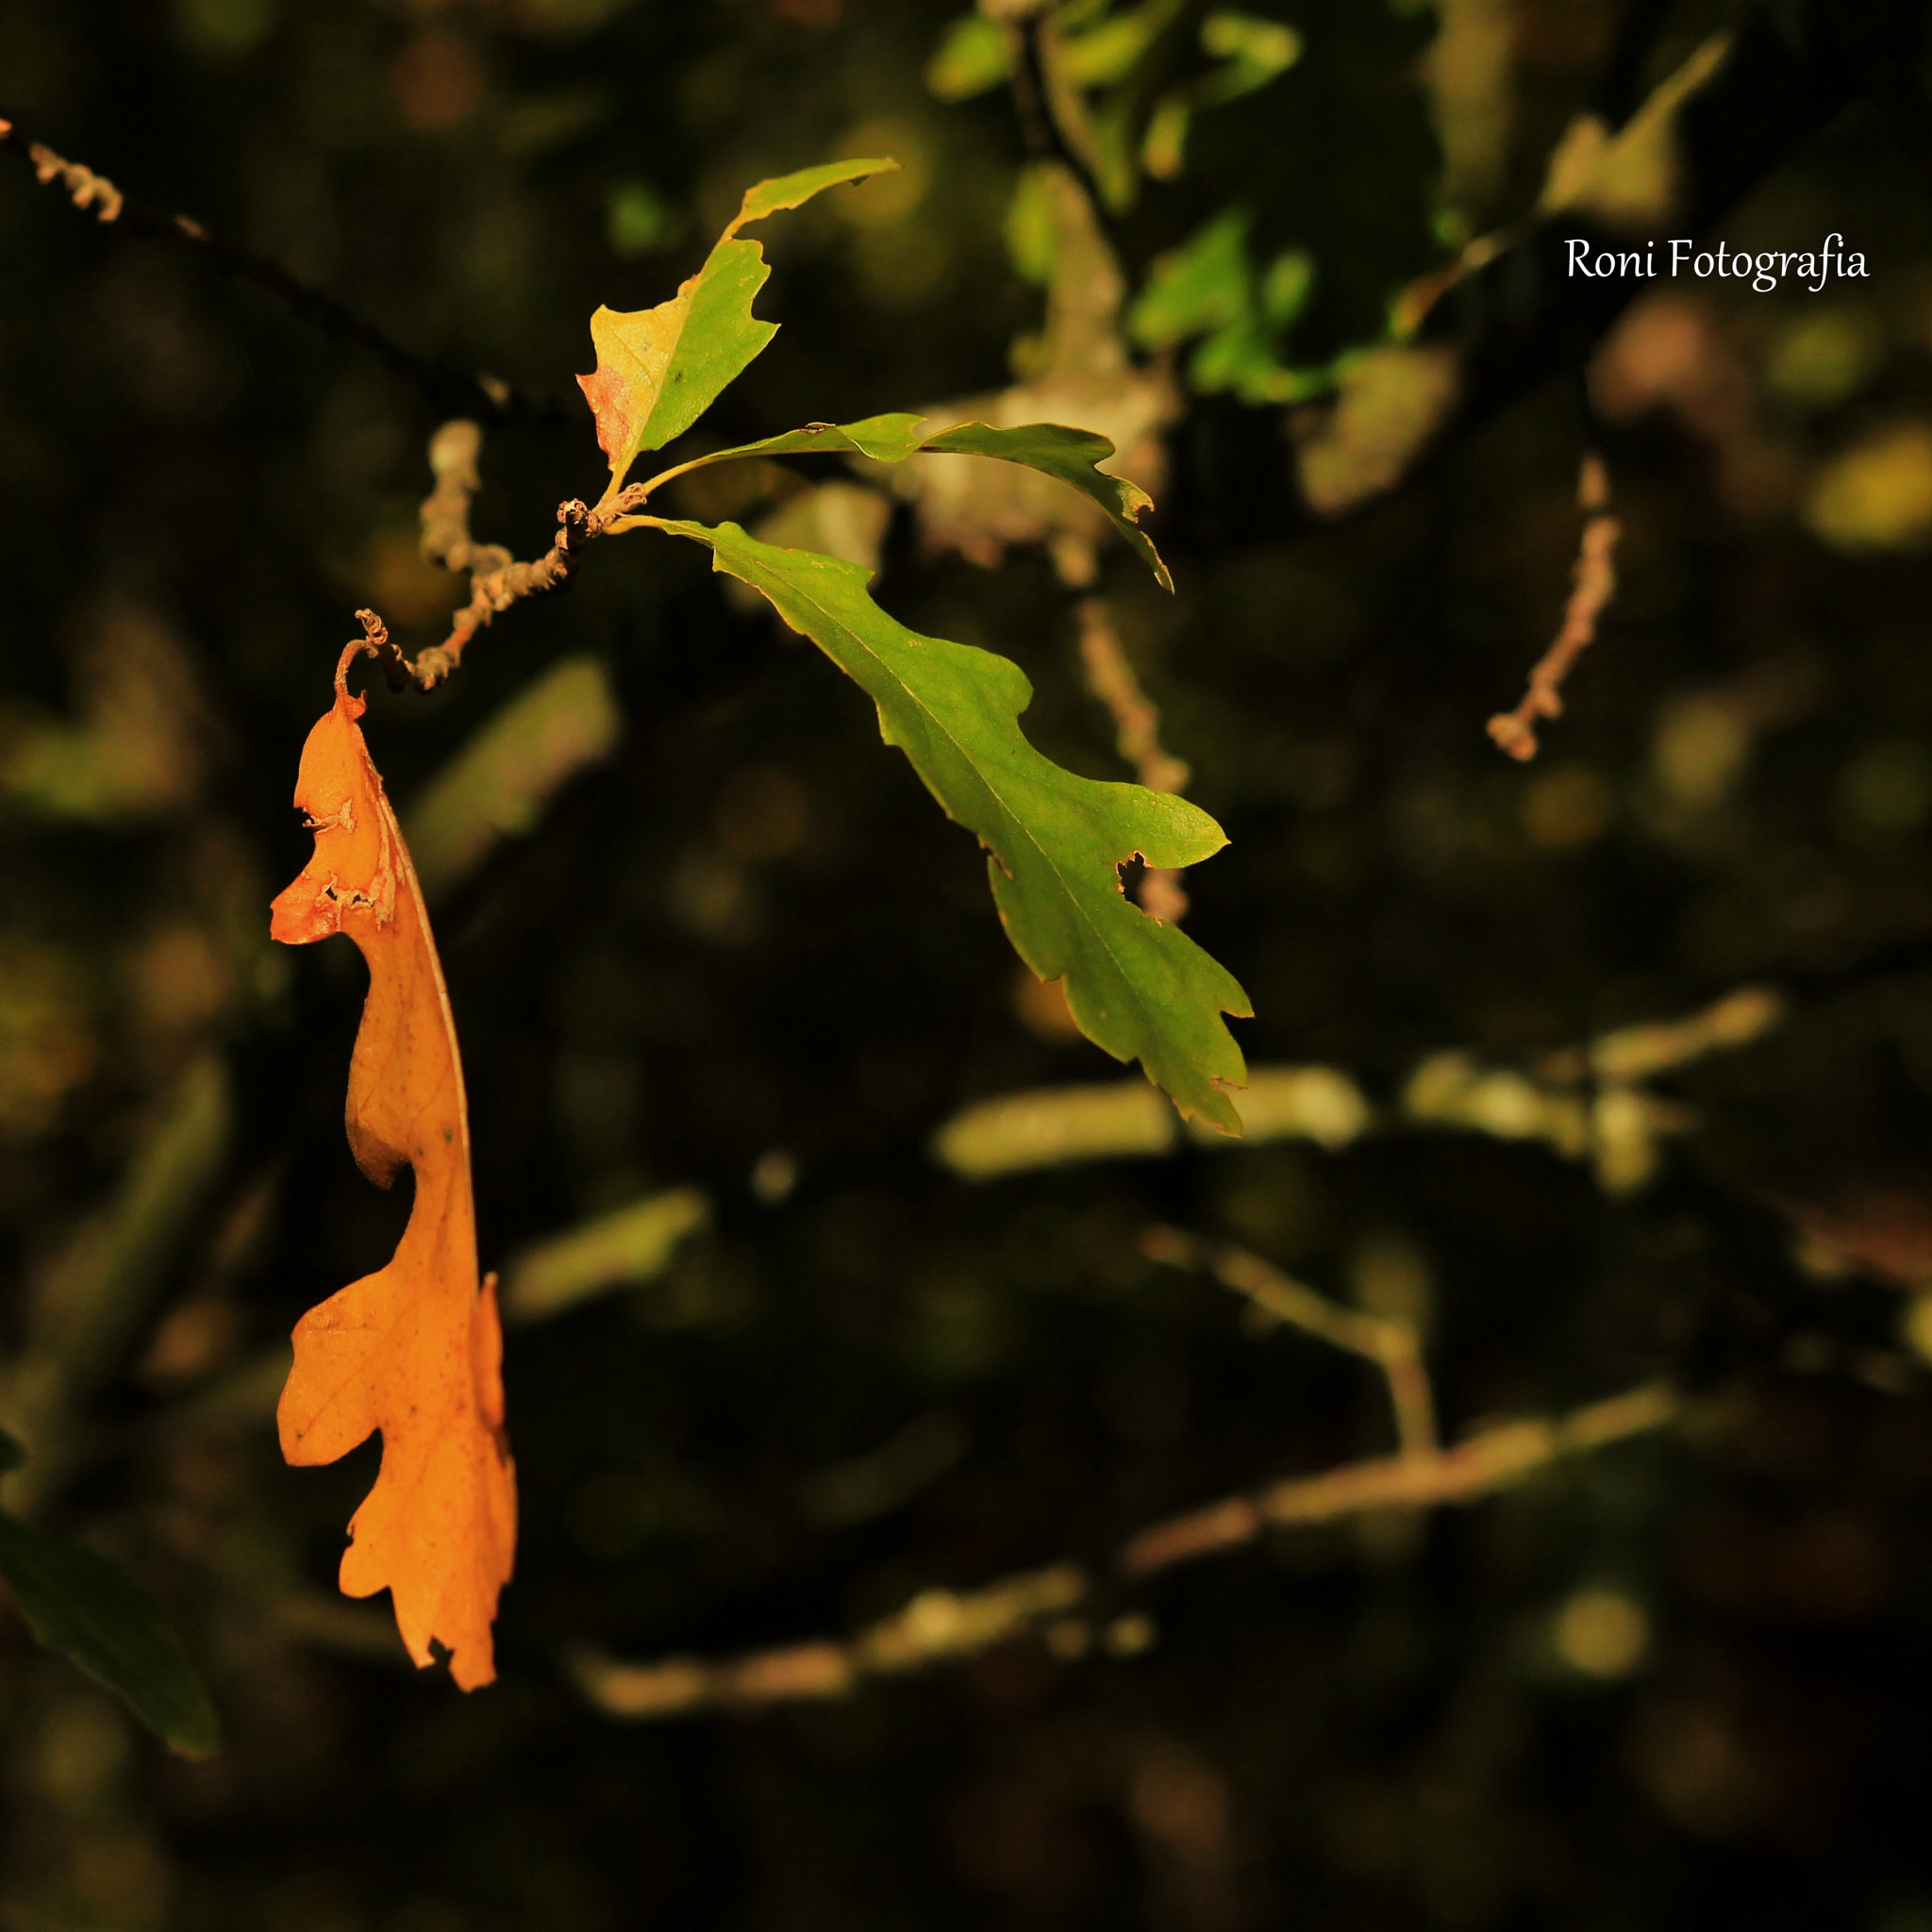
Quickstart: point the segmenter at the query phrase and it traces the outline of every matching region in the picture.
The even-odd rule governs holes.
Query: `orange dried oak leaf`
[[[366,706],[343,682],[359,642],[342,654],[332,709],[313,727],[302,754],[295,800],[315,834],[315,853],[300,876],[273,902],[272,936],[296,945],[345,932],[363,952],[371,980],[351,1064],[345,1124],[361,1171],[384,1188],[405,1163],[416,1178],[412,1214],[392,1261],[311,1309],[294,1328],[295,1361],[277,1408],[281,1449],[291,1464],[327,1464],[381,1430],[383,1449],[379,1478],[354,1516],[339,1578],[344,1593],[362,1597],[389,1588],[403,1640],[419,1667],[435,1661],[432,1641],[448,1652],[451,1675],[466,1690],[494,1679],[491,1627],[500,1591],[512,1573],[516,1514],[514,1470],[504,1433],[500,1325],[493,1276],[478,1281],[466,1104],[451,1009],[413,867],[357,722]]]

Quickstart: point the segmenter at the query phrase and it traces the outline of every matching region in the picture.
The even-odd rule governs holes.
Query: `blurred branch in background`
[[[528,396],[492,375],[465,373],[410,351],[336,297],[295,277],[275,261],[214,232],[191,216],[167,210],[124,192],[114,183],[25,135],[14,121],[0,112],[0,151],[14,152],[33,167],[42,186],[58,181],[78,208],[138,234],[165,238],[183,244],[231,275],[263,290],[325,335],[364,347],[412,385],[441,415],[478,414],[498,422],[559,424],[566,420],[562,408],[552,399]]]
[[[1107,597],[1090,590],[1078,598],[1075,608],[1081,659],[1089,691],[1106,706],[1115,724],[1117,750],[1135,771],[1138,781],[1151,791],[1183,794],[1191,774],[1188,763],[1165,751],[1159,737],[1160,712],[1146,695],[1126,655]],[[1148,868],[1140,884],[1139,903],[1149,915],[1174,924],[1186,915],[1189,904],[1179,869]]]
[[[1598,621],[1616,590],[1615,556],[1623,526],[1611,513],[1608,473],[1600,456],[1591,451],[1581,462],[1577,502],[1584,514],[1579,551],[1573,574],[1574,586],[1557,639],[1532,671],[1525,694],[1512,711],[1491,717],[1486,728],[1500,749],[1521,762],[1533,758],[1538,752],[1537,720],[1553,720],[1562,715],[1562,685],[1580,654],[1594,641]]]
[[[1421,1456],[1400,1456],[1354,1464],[1323,1474],[1287,1479],[1249,1496],[1235,1496],[1143,1531],[1124,1543],[1118,1558],[1124,1574],[1135,1577],[1247,1544],[1269,1529],[1308,1525],[1377,1509],[1466,1504],[1514,1487],[1563,1458],[1594,1452],[1680,1421],[1687,1412],[1683,1399],[1665,1384],[1653,1382],[1555,1418],[1522,1418],[1485,1427],[1459,1444]]]
[[[1265,1324],[1290,1324],[1343,1351],[1359,1355],[1379,1368],[1388,1381],[1400,1455],[1405,1457],[1432,1456],[1440,1449],[1435,1397],[1424,1360],[1420,1329],[1414,1321],[1359,1311],[1330,1301],[1247,1250],[1224,1243],[1206,1243],[1176,1228],[1157,1225],[1144,1232],[1140,1246],[1149,1259],[1178,1268],[1201,1269],[1247,1301]]]
[[[681,1241],[708,1226],[711,1211],[708,1198],[696,1189],[685,1187],[656,1194],[580,1224],[518,1253],[504,1269],[503,1308],[506,1321],[522,1325],[548,1319],[617,1287],[639,1285],[662,1274]]]
[[[580,773],[609,758],[620,742],[623,722],[608,672],[597,658],[571,655],[531,679],[476,730],[412,800],[404,815],[404,830],[425,894],[433,903],[475,873],[503,841],[529,836],[554,794]]]
[[[868,1681],[957,1662],[1038,1631],[1058,1657],[1074,1658],[1094,1645],[1120,1657],[1146,1649],[1157,1634],[1145,1613],[1103,1611],[1099,1586],[1079,1565],[1066,1561],[963,1593],[933,1589],[847,1641],[823,1640],[713,1661],[679,1657],[650,1663],[625,1663],[587,1650],[572,1654],[566,1667],[595,1708],[617,1720],[641,1721],[850,1696]],[[1251,1544],[1271,1529],[1305,1526],[1374,1511],[1468,1504],[1523,1484],[1565,1458],[1590,1454],[1674,1424],[1686,1412],[1681,1399],[1665,1385],[1653,1383],[1551,1419],[1527,1418],[1491,1425],[1452,1448],[1422,1448],[1236,1495],[1141,1531],[1119,1546],[1113,1566],[1121,1578],[1137,1583],[1175,1565]]]
[[[1511,1141],[1540,1141],[1566,1159],[1590,1158],[1606,1191],[1621,1195],[1643,1186],[1657,1171],[1659,1140],[1695,1124],[1684,1107],[1643,1091],[1642,1082],[1718,1052],[1739,1049],[1765,1036],[1786,1017],[1786,1003],[1769,988],[1740,989],[1683,1020],[1620,1028],[1577,1050],[1547,1057],[1535,1074],[1485,1066],[1461,1049],[1428,1055],[1411,1071],[1395,1111],[1375,1109],[1348,1073],[1330,1067],[1256,1067],[1235,1099],[1245,1131],[1238,1142],[1187,1129],[1158,1092],[1142,1080],[1042,1089],[975,1102],[952,1116],[933,1136],[934,1158],[966,1179],[978,1180],[1100,1158],[1162,1156],[1191,1144],[1228,1147],[1300,1138],[1333,1150],[1370,1135],[1448,1127]]]

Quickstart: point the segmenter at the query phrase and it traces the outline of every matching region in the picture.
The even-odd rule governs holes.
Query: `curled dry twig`
[[[1623,525],[1609,512],[1609,483],[1602,458],[1591,452],[1584,458],[1579,475],[1578,502],[1585,514],[1578,558],[1573,572],[1574,586],[1557,638],[1532,671],[1526,694],[1513,710],[1491,717],[1486,729],[1501,749],[1522,762],[1534,758],[1539,748],[1535,726],[1539,719],[1554,720],[1562,714],[1561,687],[1575,660],[1594,640],[1598,620],[1616,590],[1615,555]]]
[[[0,117],[0,142],[21,145],[33,167],[40,184],[46,187],[58,179],[78,209],[92,209],[101,223],[111,224],[120,218],[126,199],[112,181],[79,163],[70,161],[43,143],[23,141],[10,122]]]
[[[476,631],[520,600],[563,589],[579,569],[586,544],[608,531],[619,516],[635,507],[632,491],[621,492],[595,511],[575,498],[558,508],[558,534],[547,553],[533,561],[517,561],[506,546],[475,542],[469,528],[472,502],[480,483],[481,428],[473,421],[460,419],[441,425],[430,441],[428,456],[436,485],[421,506],[421,551],[426,561],[470,576],[471,600],[455,614],[448,638],[408,661],[398,651],[389,662],[390,683],[398,690],[411,683],[427,691],[459,667],[464,649]]]

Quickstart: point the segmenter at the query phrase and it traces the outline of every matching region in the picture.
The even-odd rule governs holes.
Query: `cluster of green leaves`
[[[0,1509],[0,1577],[36,1641],[60,1653],[122,1699],[147,1726],[175,1750],[191,1757],[208,1757],[220,1747],[219,1726],[206,1688],[178,1639],[146,1593],[118,1566],[92,1550],[37,1529]],[[0,1431],[0,1473],[25,1462],[27,1453],[15,1439]]]
[[[1139,520],[1151,504],[1144,491],[1097,467],[1115,453],[1108,439],[1068,425],[958,424],[927,435],[918,415],[889,414],[848,425],[817,424],[682,463],[641,484],[625,483],[636,458],[689,429],[773,338],[776,325],[753,316],[752,302],[769,274],[758,243],[739,239],[744,225],[896,165],[886,158],[830,163],[755,186],[704,265],[669,301],[641,312],[598,310],[591,324],[599,368],[580,381],[593,408],[611,479],[600,508],[612,531],[650,527],[708,545],[716,567],[760,591],[788,625],[810,639],[875,702],[884,741],[901,748],[946,813],[980,838],[1001,919],[1019,955],[1041,979],[1062,979],[1070,1010],[1085,1035],[1121,1060],[1137,1059],[1185,1114],[1236,1134],[1241,1124],[1225,1089],[1245,1079],[1243,1059],[1223,1018],[1252,1010],[1236,979],[1178,929],[1148,915],[1124,898],[1120,867],[1137,858],[1157,868],[1193,865],[1227,842],[1214,819],[1184,800],[1130,784],[1085,780],[1057,766],[1027,741],[1017,722],[1033,695],[1023,671],[997,654],[910,632],[874,602],[861,568],[816,553],[762,543],[730,522],[716,527],[648,515],[641,507],[671,478],[725,459],[841,453],[893,463],[923,454],[983,457],[1022,465],[1063,481],[1097,503],[1166,588],[1170,576]]]
[[[1111,0],[1071,0],[1042,15],[1039,23],[1058,99],[1053,105],[1088,166],[1109,206],[1118,210],[1132,206],[1142,173],[1163,180],[1181,174],[1193,116],[1263,87],[1293,65],[1302,54],[1301,37],[1286,24],[1226,8],[1208,11],[1192,33],[1194,10],[1185,0],[1141,0],[1141,5],[1120,8]],[[951,23],[927,70],[928,86],[943,101],[964,100],[1013,78],[1018,54],[1018,27],[975,11]]]
[[[1117,214],[1135,205],[1144,178],[1169,182],[1185,172],[1189,133],[1197,114],[1248,95],[1286,74],[1303,56],[1302,37],[1286,23],[1224,9],[1201,12],[1178,0],[1148,0],[1124,8],[1110,0],[1058,0],[1030,20],[1049,113],[1107,206]],[[1185,242],[1155,258],[1126,317],[1128,336],[1143,350],[1164,351],[1194,344],[1183,366],[1189,386],[1199,394],[1230,393],[1250,406],[1291,405],[1329,393],[1371,343],[1359,343],[1330,363],[1296,362],[1289,341],[1315,289],[1315,261],[1307,248],[1257,252],[1254,209],[1245,194],[1220,208]],[[975,10],[950,24],[927,70],[928,86],[941,100],[960,101],[1015,78],[1021,29]],[[1051,227],[1033,174],[1022,176],[1008,217],[1008,242],[1020,272],[1042,285],[1051,278]]]
[[[1250,216],[1240,208],[1227,208],[1182,245],[1153,261],[1145,288],[1127,313],[1128,334],[1143,348],[1162,350],[1195,341],[1186,371],[1191,387],[1203,393],[1230,391],[1248,404],[1295,403],[1324,391],[1332,380],[1329,370],[1297,368],[1285,361],[1286,338],[1313,291],[1314,264],[1305,250],[1283,251],[1262,269],[1253,260],[1249,241]]]

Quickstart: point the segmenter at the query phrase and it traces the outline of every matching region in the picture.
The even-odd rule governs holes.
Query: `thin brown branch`
[[[477,414],[500,422],[563,422],[564,412],[555,401],[525,395],[491,375],[465,373],[408,350],[335,297],[296,278],[277,262],[220,235],[189,215],[172,212],[123,192],[113,182],[24,134],[14,122],[0,113],[0,152],[12,151],[32,167],[42,185],[59,184],[77,208],[126,231],[163,238],[186,245],[225,272],[266,291],[326,335],[361,345],[423,391],[440,414]]]
[[[646,1665],[625,1664],[582,1653],[572,1660],[573,1673],[594,1704],[612,1717],[655,1719],[702,1710],[835,1698],[851,1694],[864,1679],[894,1675],[970,1657],[1076,1609],[1091,1593],[1091,1581],[1079,1567],[1064,1562],[1042,1571],[1018,1574],[969,1594],[932,1589],[914,1598],[904,1609],[868,1627],[848,1642],[820,1641],[720,1660],[675,1657]]]
[[[1592,452],[1585,457],[1579,474],[1578,502],[1585,514],[1578,557],[1573,572],[1573,589],[1557,638],[1532,671],[1525,694],[1514,710],[1491,717],[1486,729],[1501,749],[1522,762],[1534,758],[1539,748],[1536,731],[1538,719],[1555,720],[1563,713],[1561,688],[1577,658],[1593,641],[1601,613],[1616,591],[1615,556],[1623,526],[1609,512],[1609,484],[1603,459]]]
[[[427,455],[436,484],[421,506],[421,549],[425,560],[470,576],[470,602],[455,614],[447,639],[408,661],[397,651],[388,668],[391,688],[401,689],[412,682],[427,691],[459,667],[465,647],[476,632],[518,601],[563,589],[580,566],[586,544],[609,531],[632,494],[624,491],[594,511],[575,498],[558,508],[558,533],[547,553],[533,561],[517,561],[506,546],[475,542],[469,527],[471,506],[480,482],[481,428],[473,421],[461,419],[443,424],[431,439]]]
[[[1097,1591],[1087,1572],[1069,1562],[1008,1577],[969,1594],[933,1590],[848,1641],[822,1640],[713,1661],[680,1656],[647,1664],[630,1664],[582,1652],[569,1661],[572,1674],[593,1705],[612,1718],[636,1721],[850,1696],[867,1681],[957,1661],[1039,1630],[1064,1655],[1085,1649]],[[1684,1414],[1682,1399],[1664,1384],[1653,1383],[1553,1419],[1522,1419],[1487,1429],[1453,1447],[1357,1462],[1318,1476],[1288,1479],[1257,1492],[1234,1496],[1139,1532],[1118,1550],[1113,1566],[1120,1578],[1139,1582],[1169,1567],[1252,1543],[1270,1528],[1315,1524],[1370,1511],[1462,1505],[1519,1485],[1557,1462],[1665,1426]]]
[[[442,424],[430,439],[427,455],[435,485],[421,506],[421,553],[426,561],[456,572],[486,572],[508,566],[511,553],[500,546],[477,546],[469,528],[474,495],[480,488],[479,463],[483,432],[475,422],[458,419]]]
[[[1707,1007],[1677,1021],[1638,1024],[1598,1037],[1588,1048],[1590,1070],[1601,1083],[1624,1086],[1675,1070],[1713,1054],[1743,1047],[1764,1036],[1789,1016],[1789,1002],[1774,989],[1763,985],[1748,985],[1733,990]]]
[[[1118,1557],[1121,1573],[1134,1578],[1250,1543],[1270,1528],[1318,1524],[1370,1511],[1467,1504],[1515,1486],[1561,1459],[1659,1428],[1684,1414],[1683,1399],[1664,1383],[1652,1383],[1554,1419],[1520,1419],[1481,1431],[1457,1445],[1419,1457],[1400,1456],[1355,1464],[1313,1476],[1287,1479],[1254,1494],[1232,1497],[1146,1529],[1129,1541]]]
[[[547,553],[533,561],[508,560],[472,575],[470,603],[457,613],[445,642],[422,652],[408,668],[415,684],[426,691],[459,667],[464,648],[475,632],[520,600],[562,589],[579,569],[585,545],[605,531],[583,502],[574,499],[558,506],[558,532]],[[481,557],[508,557],[500,546],[477,546]]]
[[[1080,186],[1094,211],[1096,221],[1105,227],[1111,212],[1094,170],[1091,135],[1081,95],[1064,75],[1058,57],[1057,37],[1042,0],[1001,0],[988,10],[1006,24],[1013,52],[1010,92],[1024,143],[1030,159],[1058,161]]]
[[[1120,638],[1108,599],[1089,591],[1075,602],[1081,658],[1089,691],[1106,706],[1115,724],[1117,749],[1148,790],[1182,794],[1191,775],[1189,764],[1166,752],[1159,736],[1160,714],[1141,685]],[[1139,903],[1152,917],[1176,924],[1190,907],[1179,869],[1149,868],[1141,881]]]
[[[1090,691],[1107,707],[1116,724],[1118,751],[1135,769],[1141,783],[1152,790],[1177,794],[1184,791],[1191,774],[1190,765],[1166,752],[1159,739],[1160,713],[1145,694],[1125,654],[1107,600],[1096,593],[1080,597],[1075,610],[1080,626],[1080,651]]]
[[[1424,1360],[1421,1337],[1414,1324],[1391,1317],[1372,1315],[1337,1305],[1250,1252],[1229,1244],[1204,1243],[1175,1227],[1156,1225],[1142,1234],[1141,1250],[1150,1258],[1172,1266],[1199,1269],[1244,1298],[1267,1321],[1295,1326],[1334,1347],[1362,1357],[1381,1370],[1389,1387],[1401,1456],[1432,1456],[1440,1446],[1434,1395]]]

